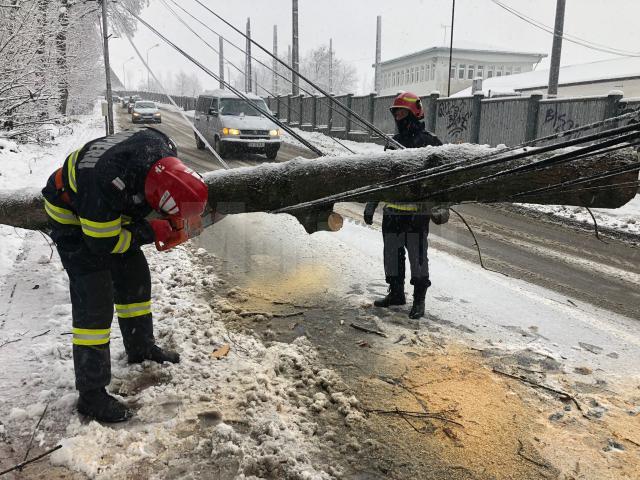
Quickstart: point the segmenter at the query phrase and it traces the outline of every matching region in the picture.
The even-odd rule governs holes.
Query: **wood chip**
[[[225,344],[223,345],[212,352],[212,357],[218,359],[219,359],[223,358],[227,356],[230,350],[230,348],[229,344]]]

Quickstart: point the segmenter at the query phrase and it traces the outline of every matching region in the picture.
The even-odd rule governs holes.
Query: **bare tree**
[[[300,69],[302,74],[327,91],[331,88],[331,93],[342,94],[352,92],[356,89],[357,83],[357,68],[336,57],[334,51],[331,59],[328,45],[323,45],[310,51],[303,57]],[[331,83],[330,80],[330,61],[332,61],[331,76]],[[308,90],[315,90],[310,87],[304,86]]]

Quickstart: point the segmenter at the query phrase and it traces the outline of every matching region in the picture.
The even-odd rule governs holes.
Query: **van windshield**
[[[152,102],[136,102],[135,107],[138,108],[156,108],[155,104]]]
[[[237,116],[243,114],[247,116],[263,116],[259,112],[250,105],[244,99],[226,98],[220,99],[220,114],[225,115],[233,115]],[[252,100],[250,101],[263,111],[268,111],[268,108],[263,100]]]

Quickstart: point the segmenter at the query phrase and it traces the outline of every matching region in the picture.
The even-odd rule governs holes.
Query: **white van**
[[[256,110],[245,100],[226,90],[215,90],[206,92],[198,97],[195,114],[195,126],[213,147],[221,157],[229,156],[233,151],[245,151],[265,154],[270,159],[275,159],[281,144],[281,132],[275,124]],[[256,105],[262,110],[269,112],[267,105],[261,97],[251,94],[246,94],[250,101]],[[205,144],[196,136],[196,144],[198,149],[205,149]]]

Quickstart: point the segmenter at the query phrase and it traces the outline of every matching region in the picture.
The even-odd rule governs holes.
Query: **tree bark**
[[[225,214],[274,210],[394,178],[455,161],[469,161],[488,151],[482,147],[471,147],[467,145],[449,145],[438,149],[410,149],[367,156],[327,157],[316,159],[295,159],[287,162],[227,170],[216,170],[205,175],[205,180],[209,186],[209,203],[218,213]],[[604,172],[638,162],[637,154],[631,148],[550,167],[543,170],[498,178],[467,188],[429,198],[430,193],[475,180],[506,168],[504,164],[449,174],[437,179],[423,181],[418,184],[395,187],[390,190],[359,195],[348,201],[420,201],[426,199],[434,203],[456,203],[475,201],[482,203],[511,202],[542,204],[554,204],[608,208],[618,208],[633,199],[638,190],[637,186],[614,186],[620,183],[638,182],[638,170],[614,176],[610,178],[576,186],[576,192],[558,190],[524,198],[512,198],[514,194]],[[39,189],[0,192],[0,223],[26,229],[47,229],[47,221]],[[313,222],[326,223],[331,212],[332,204],[314,209],[303,209],[293,213],[309,231],[314,231]],[[526,161],[538,160],[545,157],[537,156]],[[591,187],[611,187],[599,190]]]

